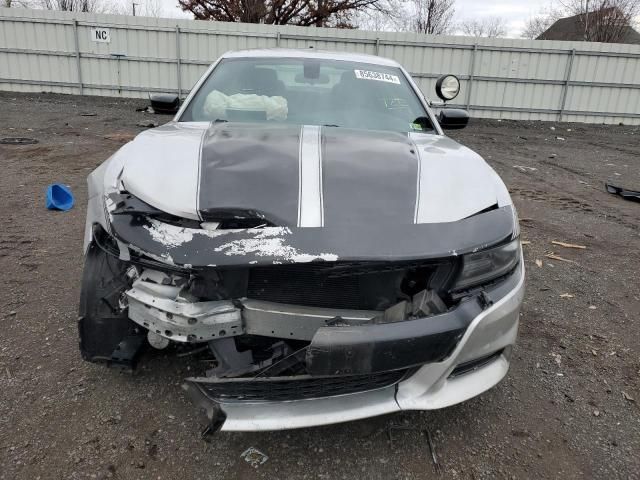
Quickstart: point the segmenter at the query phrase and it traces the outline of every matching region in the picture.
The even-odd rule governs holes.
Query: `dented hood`
[[[502,206],[511,204],[506,188],[495,172],[478,155],[445,136],[426,134],[408,134],[311,126],[217,123],[170,123],[164,126],[144,132],[117,153],[124,156],[122,179],[125,188],[140,199],[161,210],[182,217],[198,219],[219,211],[240,209],[254,211],[280,226],[303,227],[353,228],[358,225],[403,225],[450,222],[463,219],[494,205]]]

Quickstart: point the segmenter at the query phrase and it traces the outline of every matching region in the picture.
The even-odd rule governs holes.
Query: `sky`
[[[550,0],[456,0],[456,8],[455,20],[459,22],[469,19],[475,19],[479,20],[489,17],[501,17],[506,21],[508,37],[516,38],[520,36],[527,19],[538,12],[543,8],[549,5]],[[181,11],[177,6],[177,0],[159,0],[162,6],[162,16],[191,18],[191,16]],[[148,0],[135,0],[142,4]]]
[[[467,19],[476,19],[480,20],[487,17],[500,17],[505,19],[507,27],[507,36],[515,38],[519,37],[525,25],[527,19],[549,5],[549,0],[456,0],[456,20],[461,21]]]

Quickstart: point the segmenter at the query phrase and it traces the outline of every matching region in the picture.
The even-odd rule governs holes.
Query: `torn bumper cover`
[[[348,362],[350,374],[289,378],[219,379],[206,377],[187,379],[183,387],[194,402],[206,412],[211,424],[222,430],[235,431],[275,430],[307,427],[355,420],[402,410],[425,410],[443,408],[465,401],[487,390],[499,382],[507,373],[512,346],[515,342],[519,323],[519,312],[524,293],[524,270],[521,264],[507,279],[485,292],[491,300],[488,304],[476,297],[461,305],[452,313],[408,323],[403,335],[386,330],[392,338],[382,338],[375,325],[359,327],[326,327],[319,329],[314,340],[322,339],[323,351],[310,347],[311,368],[324,373]],[[438,333],[428,321],[435,320],[434,325],[439,325],[438,317],[446,318],[462,328]],[[443,332],[455,341],[447,343],[447,354],[433,361],[428,360],[442,345]],[[331,335],[336,342],[327,344],[326,332],[340,328],[345,337]],[[386,371],[380,371],[375,365],[385,366]],[[391,371],[388,365],[393,365],[397,368]],[[360,354],[368,359],[361,362]],[[375,373],[362,374],[363,370]],[[407,342],[414,342],[410,349]],[[414,341],[412,334],[420,338]]]

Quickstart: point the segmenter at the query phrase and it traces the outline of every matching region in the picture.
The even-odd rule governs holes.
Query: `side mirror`
[[[460,90],[460,81],[455,75],[447,74],[448,75],[443,75],[438,78],[436,84],[436,93],[439,98],[446,102],[454,99],[459,94]]]
[[[444,109],[440,111],[438,120],[441,127],[446,130],[459,129],[465,128],[469,121],[469,115],[467,111],[460,109]]]
[[[179,105],[179,99],[178,95],[172,94],[154,94],[149,96],[150,102],[153,109],[155,113],[168,114],[174,114],[178,111]]]

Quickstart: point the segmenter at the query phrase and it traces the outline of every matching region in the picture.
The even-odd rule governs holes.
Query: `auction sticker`
[[[354,71],[356,78],[361,79],[380,81],[397,84],[400,84],[400,80],[398,76],[380,72],[361,70],[356,69]]]

